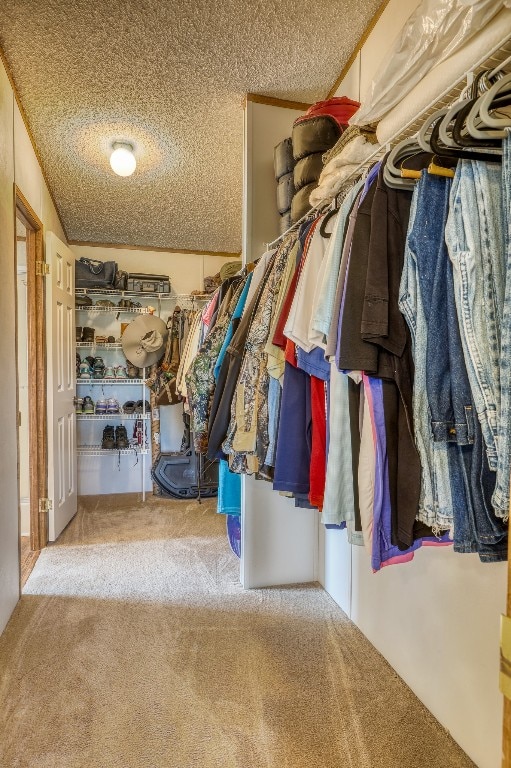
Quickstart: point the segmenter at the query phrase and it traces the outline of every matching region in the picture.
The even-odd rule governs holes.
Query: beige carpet
[[[323,591],[315,585],[244,592],[238,584],[238,562],[227,547],[224,519],[214,513],[214,502],[202,504],[151,499],[144,506],[129,495],[101,500],[97,497],[83,500],[79,513],[57,543],[42,552],[24,590],[24,594],[0,642],[0,767],[7,768],[426,768],[467,768],[474,765]]]
[[[21,586],[23,588],[31,573],[39,556],[39,551],[32,551],[30,547],[30,536],[21,536],[21,550],[20,554]]]

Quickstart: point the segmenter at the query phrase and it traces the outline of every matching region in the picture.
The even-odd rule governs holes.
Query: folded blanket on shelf
[[[318,185],[312,192],[309,198],[310,205],[315,206],[324,201],[330,200],[339,192],[343,185],[355,170],[368,159],[378,146],[368,141],[363,134],[355,136],[339,154],[333,157],[324,168],[320,177]]]

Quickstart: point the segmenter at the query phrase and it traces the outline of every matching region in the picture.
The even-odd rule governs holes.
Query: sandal
[[[135,412],[135,408],[136,404],[135,401],[129,401],[125,402],[122,408],[122,412],[125,414],[132,414]]]

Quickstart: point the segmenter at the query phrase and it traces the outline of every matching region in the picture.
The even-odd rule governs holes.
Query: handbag
[[[169,329],[165,351],[162,361],[155,373],[146,382],[153,394],[157,406],[171,405],[176,404],[182,401],[182,397],[178,394],[176,386],[177,382],[176,376],[180,360],[179,343],[181,320],[181,312],[177,307],[167,325]]]
[[[117,263],[113,261],[103,261],[82,257],[75,263],[75,288],[113,288],[115,283],[115,278],[117,270]]]

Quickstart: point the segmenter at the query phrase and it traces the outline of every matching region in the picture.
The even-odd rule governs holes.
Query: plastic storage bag
[[[476,34],[504,7],[511,8],[511,0],[446,0],[423,0],[409,18],[391,49],[378,68],[377,78],[372,81],[361,107],[349,121],[353,125],[367,125],[375,123],[404,98],[431,68],[450,56]]]

